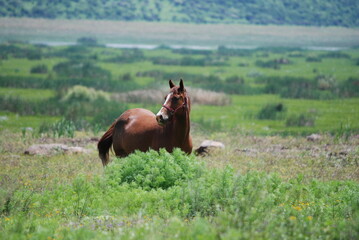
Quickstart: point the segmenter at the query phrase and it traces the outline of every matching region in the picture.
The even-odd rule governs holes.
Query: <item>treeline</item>
[[[280,0],[228,0],[224,1],[220,0],[178,0],[174,1],[166,0],[124,0],[120,1],[112,0],[58,0],[54,1],[46,0],[0,0],[0,16],[5,17],[21,17],[59,19],[100,19],[134,21],[163,21],[197,23],[239,23],[262,24],[294,25],[327,26],[336,26],[355,27],[359,26],[359,1],[355,0],[306,0],[302,1]]]

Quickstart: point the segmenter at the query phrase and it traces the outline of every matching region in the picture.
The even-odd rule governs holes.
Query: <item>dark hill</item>
[[[172,0],[81,0],[0,0],[0,17],[21,17],[59,19],[100,19],[134,21],[158,21],[175,22],[198,23],[238,23],[261,24],[292,25],[321,26],[334,26],[359,27],[359,0],[302,0],[298,1],[288,0]]]

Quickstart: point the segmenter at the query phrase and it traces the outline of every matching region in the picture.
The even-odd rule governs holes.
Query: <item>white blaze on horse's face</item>
[[[157,114],[156,115],[156,119],[158,123],[162,125],[166,123],[169,119],[169,116],[168,111],[165,107],[161,107],[161,108]],[[173,94],[174,93],[169,93],[166,98],[165,102],[164,102],[163,106],[169,106],[170,104],[170,100]]]

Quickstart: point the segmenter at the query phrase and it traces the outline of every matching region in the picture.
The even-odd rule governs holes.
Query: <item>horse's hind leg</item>
[[[126,121],[122,120],[123,119],[118,119],[115,125],[115,127],[113,135],[113,148],[116,156],[121,157],[125,157],[128,155],[123,146],[124,138],[123,140],[124,134],[123,134]]]

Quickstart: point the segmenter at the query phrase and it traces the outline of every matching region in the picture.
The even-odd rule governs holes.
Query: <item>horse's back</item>
[[[150,148],[156,148],[156,144],[154,140],[154,136],[159,129],[159,126],[156,120],[156,116],[150,111],[145,109],[137,108],[125,111],[116,121],[113,137],[113,147],[116,155],[121,156],[125,156],[134,151],[135,150],[146,151]]]

